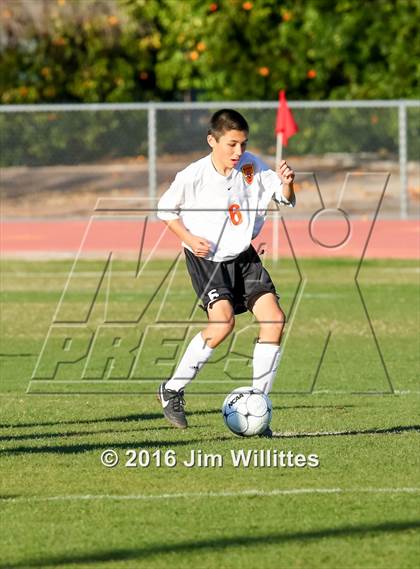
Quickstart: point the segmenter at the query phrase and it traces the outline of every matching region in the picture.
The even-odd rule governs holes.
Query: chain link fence
[[[274,128],[277,102],[213,102],[209,103],[162,103],[27,105],[0,105],[2,188],[3,217],[36,217],[89,216],[98,197],[114,196],[143,198],[152,208],[161,193],[166,190],[177,172],[209,151],[206,141],[208,119],[215,110],[225,107],[235,108],[244,114],[250,125],[249,150],[262,156],[270,165],[274,167],[275,147]],[[365,101],[289,102],[300,130],[283,151],[283,155],[296,170],[299,207],[289,215],[298,217],[317,207],[318,194],[314,185],[314,173],[325,201],[334,205],[348,172],[360,173],[360,184],[352,184],[350,199],[346,200],[352,215],[364,216],[366,202],[378,200],[376,178],[362,175],[389,172],[391,177],[381,209],[383,216],[405,218],[418,216],[420,200],[420,101],[403,100],[399,101]]]

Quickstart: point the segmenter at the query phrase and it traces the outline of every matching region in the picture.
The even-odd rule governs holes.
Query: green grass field
[[[169,375],[186,342],[201,326],[203,312],[194,309],[194,297],[182,263],[168,274],[169,262],[155,261],[134,280],[132,262],[117,261],[99,286],[103,263],[94,260],[78,263],[57,311],[72,261],[2,261],[2,300],[0,452],[0,567],[149,568],[241,568],[250,566],[292,568],[417,568],[420,550],[419,479],[419,268],[413,261],[365,261],[358,277],[359,292],[354,280],[357,260],[302,260],[298,271],[289,259],[268,267],[278,287],[289,320],[284,355],[272,397],[274,408],[272,427],[277,436],[271,440],[235,438],[224,426],[219,406],[232,388],[251,383],[250,357],[256,329],[249,314],[237,317],[236,336],[219,348],[186,393],[190,428],[180,432],[165,424],[154,394],[161,378]],[[230,453],[239,449],[318,454],[320,467],[233,467]],[[201,468],[184,466],[192,450],[221,455],[224,466]],[[143,450],[141,457],[151,457],[150,467],[126,467],[128,449]],[[96,338],[89,360],[82,358],[88,338],[104,320],[105,305],[108,324]],[[101,453],[109,448],[119,453],[119,464],[111,469],[100,464]],[[177,466],[155,465],[157,453],[162,459],[169,449],[177,456]],[[119,357],[113,341],[117,330],[127,357]],[[74,338],[65,351],[62,338]],[[131,369],[127,360],[140,351]],[[56,323],[44,345],[53,318]]]

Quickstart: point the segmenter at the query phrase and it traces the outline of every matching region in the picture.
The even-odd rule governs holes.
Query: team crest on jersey
[[[254,177],[254,165],[251,163],[242,166],[241,171],[247,184],[252,184]]]

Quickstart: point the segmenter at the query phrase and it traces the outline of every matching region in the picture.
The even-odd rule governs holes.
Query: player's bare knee
[[[235,324],[235,319],[233,315],[231,315],[224,321],[217,324],[218,334],[222,339],[224,339],[233,331]]]
[[[224,321],[216,322],[212,322],[209,326],[206,331],[207,345],[212,348],[216,347],[218,345],[234,330],[235,320],[233,316],[231,316]]]
[[[280,309],[274,314],[273,319],[273,325],[280,333],[283,331],[286,319],[284,312]]]
[[[272,333],[275,337],[275,340],[279,342],[281,338],[283,330],[283,325],[279,323],[273,323],[272,326]]]
[[[235,319],[233,315],[231,315],[226,321],[224,324],[226,335],[226,337],[232,332],[235,326]]]
[[[269,316],[271,317],[260,321],[260,338],[264,341],[279,342],[282,336],[283,331],[285,322],[285,316],[283,312],[280,309]]]
[[[275,327],[281,329],[284,327],[286,319],[285,315],[281,309],[279,309],[266,314],[265,317],[259,320],[261,326],[270,327]]]

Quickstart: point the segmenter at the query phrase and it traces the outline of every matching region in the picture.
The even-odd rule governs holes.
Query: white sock
[[[254,349],[253,360],[253,387],[257,388],[268,395],[270,393],[281,357],[282,351],[279,345],[267,343],[261,343],[257,342]]]
[[[211,356],[213,348],[208,347],[200,332],[192,339],[186,350],[173,375],[166,384],[165,388],[173,390],[178,392],[182,389],[194,379],[198,372]]]

